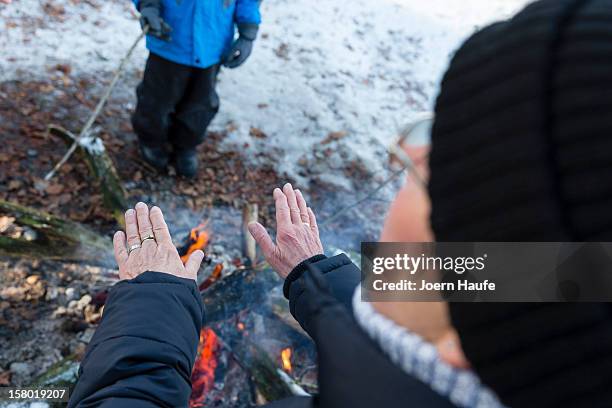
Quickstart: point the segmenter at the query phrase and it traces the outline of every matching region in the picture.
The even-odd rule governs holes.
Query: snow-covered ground
[[[278,169],[295,176],[306,167],[320,178],[342,183],[341,167],[348,160],[356,158],[375,172],[381,167],[386,145],[392,141],[398,128],[418,112],[432,109],[439,80],[453,51],[475,29],[492,21],[510,16],[530,0],[355,0],[348,2],[341,0],[265,0],[262,5],[263,23],[253,56],[244,66],[236,70],[223,70],[220,79],[221,111],[212,126],[216,129],[231,129],[228,146],[236,144],[250,157],[254,151],[275,148],[278,156]],[[15,0],[12,5],[0,5],[0,81],[15,78],[34,78],[46,75],[48,68],[60,63],[70,63],[75,74],[109,74],[140,31],[130,0]],[[131,71],[142,69],[147,54],[142,44],[129,66]],[[340,140],[321,146],[331,132],[343,132]],[[267,137],[255,138],[248,135],[251,127],[260,129]],[[331,147],[332,153],[322,154],[326,147]]]

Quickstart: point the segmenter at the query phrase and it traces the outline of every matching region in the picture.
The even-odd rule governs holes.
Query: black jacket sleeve
[[[291,300],[290,291],[293,283],[297,281],[296,288],[301,288],[302,284],[299,281],[310,265],[322,273],[327,283],[328,288],[339,302],[350,310],[352,310],[352,299],[355,288],[360,284],[360,271],[344,253],[336,256],[329,258],[324,255],[317,255],[297,265],[285,280],[283,291],[286,298]]]
[[[425,384],[406,374],[397,367],[388,358],[356,323],[349,308],[354,289],[360,280],[360,271],[344,254],[331,258],[321,256],[310,259],[297,267],[287,279],[284,290],[290,302],[291,313],[316,343],[318,355],[318,367],[319,395],[312,400],[312,406],[319,408],[345,407],[358,408],[384,407],[388,408],[401,407],[449,408],[454,406],[445,398],[438,395]]]
[[[79,370],[79,380],[67,407],[187,407],[191,389],[190,376],[196,356],[199,337],[204,315],[203,305],[194,281],[156,272],[147,272],[131,280],[117,283],[112,289],[106,304],[102,320],[88,348]]]

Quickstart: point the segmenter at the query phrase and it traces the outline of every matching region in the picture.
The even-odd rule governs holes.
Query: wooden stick
[[[112,80],[95,109],[90,116],[78,136],[76,140],[62,158],[48,174],[44,178],[45,181],[49,181],[68,160],[75,151],[80,143],[81,145],[84,140],[89,134],[91,128],[111,94],[119,79],[125,69],[127,62],[131,57],[138,44],[146,34],[148,30],[148,27],[146,27],[139,35],[130,48],[125,56],[121,61],[119,66]]]
[[[256,242],[248,230],[248,224],[252,222],[258,222],[258,204],[251,204],[247,203],[243,209],[243,225],[242,227],[244,254],[249,261],[251,266],[255,266],[257,262]]]

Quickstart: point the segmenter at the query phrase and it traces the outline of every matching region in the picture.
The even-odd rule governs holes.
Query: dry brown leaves
[[[59,174],[48,184],[41,183],[42,177],[66,151],[67,147],[62,141],[46,132],[47,124],[56,124],[77,133],[99,96],[99,88],[90,79],[71,76],[72,68],[67,64],[59,64],[49,69],[50,79],[46,81],[21,82],[15,81],[0,83],[0,134],[4,135],[0,161],[0,199],[16,202],[80,222],[88,223],[108,233],[115,228],[113,217],[104,209],[99,187],[93,183],[86,164],[76,155],[61,169]],[[215,205],[227,205],[240,207],[246,202],[258,203],[263,210],[272,206],[271,195],[260,193],[289,180],[274,170],[272,156],[259,161],[272,163],[268,166],[249,167],[245,157],[248,153],[248,145],[237,146],[235,150],[220,152],[219,146],[225,137],[225,133],[210,133],[199,149],[201,169],[196,180],[186,180],[156,173],[139,158],[135,136],[131,130],[130,113],[124,105],[135,102],[112,98],[95,126],[101,130],[100,136],[111,156],[133,202],[144,197],[149,201],[156,200],[196,211]],[[256,139],[266,139],[265,133],[253,126],[249,134]],[[61,13],[57,9],[50,8],[50,12]],[[230,123],[228,131],[232,131]]]

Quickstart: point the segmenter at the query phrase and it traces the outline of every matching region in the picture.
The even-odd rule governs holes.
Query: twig
[[[303,389],[301,385],[300,385],[292,378],[289,375],[279,368],[277,368],[277,372],[280,378],[289,388],[293,395],[298,396],[304,396],[309,397],[311,395]]]
[[[138,44],[146,34],[148,30],[148,27],[146,27],[139,35],[130,48],[125,56],[121,61],[119,66],[112,80],[98,104],[79,134],[76,141],[74,142],[66,153],[50,172],[45,176],[44,180],[49,181],[68,160],[75,151],[78,146],[88,134],[91,128],[111,94],[119,79],[125,69],[127,62],[131,57]]]
[[[419,184],[425,185],[425,183],[417,172],[412,162],[408,163],[404,163],[405,165],[400,169],[392,173],[391,176],[384,181],[376,188],[364,196],[360,199],[349,205],[341,209],[321,223],[320,222],[321,227],[330,223],[338,218],[345,213],[358,206],[374,196],[386,186],[396,179],[399,175],[403,174],[405,170],[409,170],[413,175]]]
[[[392,145],[389,149],[389,153],[402,163],[403,167],[399,170],[395,172],[386,180],[381,183],[377,188],[370,192],[360,199],[348,206],[341,209],[323,222],[320,224],[323,226],[333,221],[346,212],[356,207],[371,198],[406,170],[410,172],[415,180],[421,187],[426,188],[427,184],[422,178],[416,169],[414,162],[411,158],[400,146],[412,133],[417,127],[427,121],[432,121],[434,116],[432,112],[426,112],[417,116],[417,119],[404,127],[400,133],[400,137],[397,142]]]
[[[77,141],[78,137],[68,130],[64,128],[61,126],[53,124],[49,124],[47,128],[46,133],[47,136],[54,133],[62,133],[70,138],[75,141]]]

